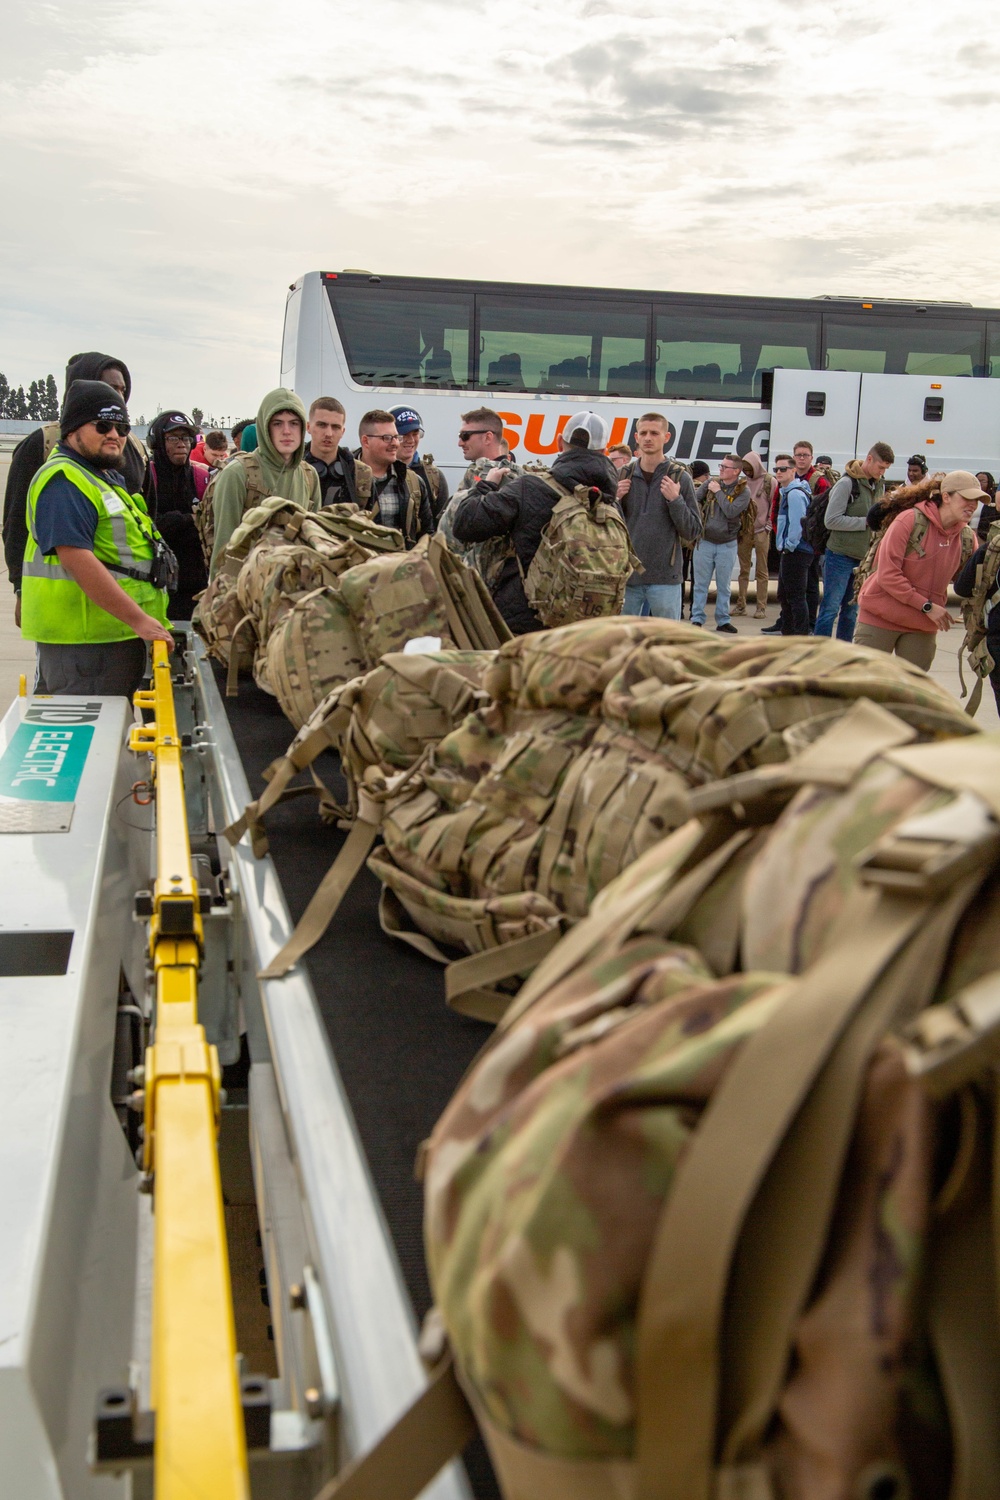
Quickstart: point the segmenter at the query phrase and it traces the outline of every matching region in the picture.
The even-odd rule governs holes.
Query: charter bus
[[[704,459],[713,465],[726,451],[757,449],[766,460],[771,429],[772,371],[827,372],[850,372],[860,380],[913,375],[921,392],[970,377],[1000,376],[1000,312],[963,303],[885,301],[835,297],[804,299],[706,295],[398,276],[347,270],[306,273],[288,289],[282,344],[281,379],[308,403],[318,395],[337,396],[348,410],[348,441],[356,444],[357,422],[366,409],[408,403],[420,411],[425,431],[421,449],[431,452],[454,484],[464,468],[456,440],[463,410],[484,404],[497,407],[514,457],[547,461],[557,450],[557,435],[576,408],[589,405],[608,417],[612,443],[628,441],[636,418],[649,409],[661,410],[672,424],[668,451],[678,460]],[[802,415],[810,411],[819,424],[774,433],[783,445],[809,435],[822,451],[825,392],[807,390]],[[969,462],[997,464],[1000,453],[1000,403],[996,431],[978,433]],[[909,427],[925,443],[923,408]],[[910,438],[882,432],[900,454]],[[851,457],[860,426],[835,460]]]

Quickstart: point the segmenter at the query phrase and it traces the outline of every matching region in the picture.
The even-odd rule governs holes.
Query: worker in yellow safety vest
[[[118,466],[130,428],[127,412],[117,392],[102,381],[76,381],[66,394],[60,425],[61,441],[33,478],[27,497],[27,539],[22,576],[22,635],[38,645],[37,692],[64,695],[131,695],[140,684],[146,667],[146,643],[157,640],[173,643],[166,616],[167,595],[177,563],[160,537],[139,494],[129,494]]]

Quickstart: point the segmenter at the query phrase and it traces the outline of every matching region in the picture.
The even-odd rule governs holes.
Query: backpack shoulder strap
[[[261,467],[256,452],[248,452],[238,455],[237,461],[241,463],[246,475],[246,493],[244,509],[248,510],[267,497]]]
[[[373,491],[373,474],[369,466],[360,460],[355,460],[354,476],[355,480],[355,491],[359,506],[363,509],[369,509]]]

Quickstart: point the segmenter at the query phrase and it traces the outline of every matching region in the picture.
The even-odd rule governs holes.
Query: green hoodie
[[[303,459],[306,436],[306,413],[302,402],[294,392],[286,388],[276,388],[263,398],[256,416],[257,446],[253,456],[259,466],[264,493],[250,499],[255,503],[273,494],[295,501],[311,510],[320,509],[321,493],[317,473]],[[224,549],[248,507],[246,455],[237,453],[220,473],[214,483],[212,492],[215,532],[210,572],[214,576]],[[301,443],[287,466],[272,445],[268,425],[277,414],[285,410],[300,417],[302,428]]]

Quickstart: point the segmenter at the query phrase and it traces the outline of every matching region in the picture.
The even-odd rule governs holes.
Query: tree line
[[[0,372],[0,418],[19,420],[53,421],[59,418],[59,402],[57,386],[52,374],[30,382],[26,393],[24,385],[12,386],[4,374]]]

